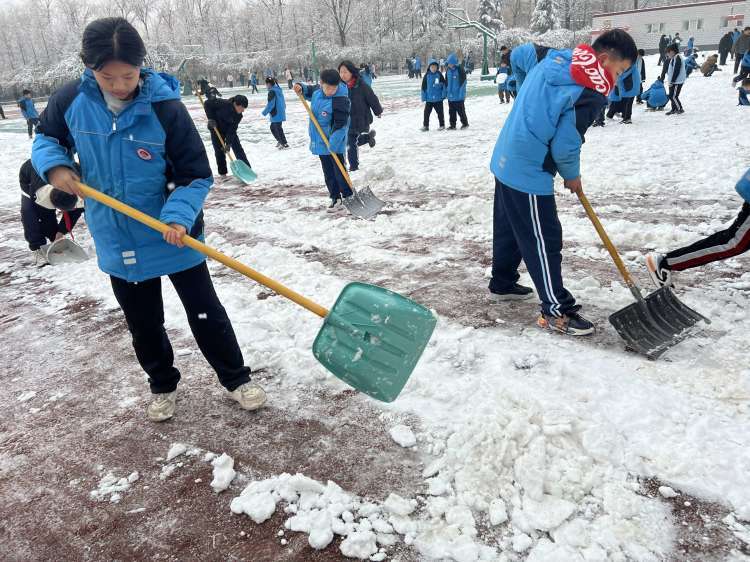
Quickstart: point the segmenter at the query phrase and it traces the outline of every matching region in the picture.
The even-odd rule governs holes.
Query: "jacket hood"
[[[563,51],[556,51],[546,60],[539,64],[545,64],[545,71],[546,81],[551,84],[557,86],[570,85],[577,84],[570,73],[570,64],[572,59],[572,55],[570,51],[561,50]]]
[[[158,73],[152,69],[143,67],[140,72],[140,75],[142,83],[138,95],[136,99],[152,103],[170,100],[180,100],[180,84],[178,80],[169,74],[163,73]],[[91,91],[100,92],[99,88],[92,70],[87,68],[84,72],[81,79],[83,87]]]
[[[446,60],[446,64],[450,64],[457,65],[458,61],[457,57],[455,53],[451,53],[447,58]]]

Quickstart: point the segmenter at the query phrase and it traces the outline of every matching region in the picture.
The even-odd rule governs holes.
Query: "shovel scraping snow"
[[[669,349],[693,334],[698,324],[702,322],[708,324],[709,320],[687,306],[678,299],[669,287],[663,287],[644,298],[640,290],[625,265],[584,193],[579,191],[578,196],[585,210],[628,287],[635,298],[636,302],[611,315],[609,320],[620,336],[625,340],[627,347],[652,359],[656,359]]]

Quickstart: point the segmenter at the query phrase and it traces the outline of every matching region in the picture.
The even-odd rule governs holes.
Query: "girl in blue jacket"
[[[33,137],[34,127],[39,123],[39,115],[35,107],[31,91],[25,88],[22,93],[23,97],[17,101],[23,117],[27,121],[28,135],[30,139]]]
[[[347,86],[340,79],[339,73],[331,68],[321,71],[319,85],[295,84],[294,91],[311,101],[311,110],[327,137],[330,151],[311,119],[309,125],[310,151],[320,158],[326,184],[331,201],[328,209],[335,210],[338,204],[341,208],[342,200],[352,196],[352,191],[330,153],[335,153],[342,165],[347,144],[350,115],[350,103]]]
[[[267,401],[263,389],[250,382],[250,369],[246,367],[230,321],[215,292],[203,255],[182,245],[184,234],[203,239],[203,202],[214,182],[203,143],[179,95],[179,83],[172,77],[141,66],[147,49],[134,27],[123,18],[106,18],[92,21],[83,32],[81,58],[86,68],[81,79],[62,87],[50,97],[33,145],[32,162],[38,174],[54,187],[81,196],[71,154],[78,152],[83,182],[171,226],[164,236],[96,201],[86,200],[86,221],[94,240],[100,268],[110,276],[112,288],[125,316],[138,360],[148,376],[154,398],[146,411],[151,421],[163,421],[174,416],[179,372],[173,364],[173,351],[165,330],[160,277],[168,275],[187,313],[189,325],[204,356],[218,374],[219,380],[244,410],[259,409]]]
[[[433,108],[437,114],[439,122],[439,130],[444,130],[445,126],[443,105],[443,101],[446,97],[447,84],[443,75],[439,70],[438,62],[434,59],[430,59],[428,63],[428,69],[423,78],[421,89],[421,99],[425,104],[422,131],[428,131],[430,118]]]
[[[286,108],[284,95],[282,90],[275,79],[268,76],[265,80],[266,87],[268,91],[268,99],[267,104],[262,112],[262,115],[268,115],[270,120],[270,129],[274,137],[277,141],[277,148],[281,149],[285,149],[289,148],[283,128],[283,123],[286,119]]]

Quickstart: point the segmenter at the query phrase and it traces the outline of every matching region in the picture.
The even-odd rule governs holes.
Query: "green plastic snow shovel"
[[[213,130],[220,142],[222,147],[230,160],[230,167],[232,174],[246,184],[249,184],[253,182],[257,179],[257,175],[250,166],[248,166],[245,162],[234,158],[230,150],[228,150],[224,140],[217,127],[214,127]],[[201,94],[197,94],[202,106],[205,110],[203,99]]]
[[[343,290],[330,311],[259,272],[185,234],[181,240],[185,245],[214,259],[285,297],[323,318],[324,322],[314,342],[313,353],[323,366],[337,377],[358,390],[380,401],[391,402],[397,398],[413,371],[430,339],[437,322],[436,318],[429,309],[403,296],[380,287],[362,283],[350,283]],[[172,230],[166,224],[86,185],[77,183],[84,195],[162,233]]]

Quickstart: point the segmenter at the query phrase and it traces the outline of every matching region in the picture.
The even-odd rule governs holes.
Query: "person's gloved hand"
[[[209,131],[213,131],[216,127],[217,129],[217,124],[215,120],[211,119],[209,119],[207,123],[207,128],[208,126]]]
[[[228,154],[229,153],[231,148],[229,144],[230,143],[225,142],[224,146],[223,144],[223,149],[224,153]]]
[[[55,188],[53,188],[50,193],[49,199],[53,206],[57,209],[64,211],[71,211],[75,209],[78,202],[78,197],[74,195]]]

